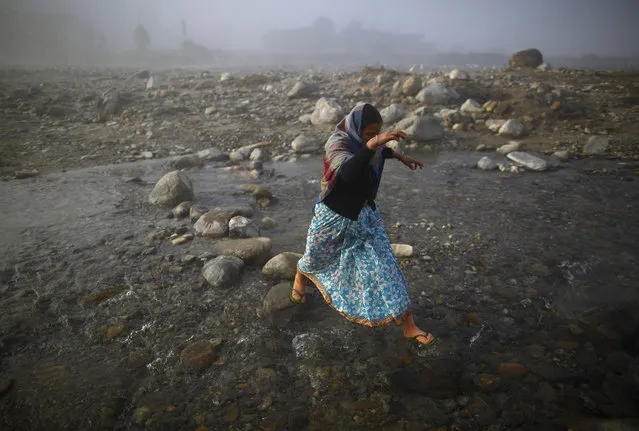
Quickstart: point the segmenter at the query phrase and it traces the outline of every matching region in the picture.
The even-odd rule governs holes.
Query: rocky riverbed
[[[227,430],[371,430],[637,429],[639,326],[637,315],[638,168],[632,132],[633,76],[566,71],[495,72],[493,77],[456,75],[403,76],[390,71],[367,69],[342,76],[272,74],[240,76],[174,71],[148,75],[121,71],[64,71],[3,72],[2,168],[7,178],[0,186],[3,249],[0,253],[0,425],[2,429]],[[384,115],[411,132],[412,141],[396,144],[426,162],[424,171],[412,172],[392,162],[386,170],[379,201],[390,238],[401,258],[418,322],[441,340],[437,347],[419,348],[406,342],[397,327],[369,329],[346,322],[310,287],[305,306],[294,306],[287,301],[287,287],[303,245],[321,173],[320,147],[333,122],[347,107],[364,98],[386,108]],[[552,82],[559,89],[563,78],[573,86],[555,110],[537,83]],[[601,105],[573,113],[583,100],[602,100]],[[53,100],[50,88],[66,89],[68,96]],[[489,120],[505,122],[490,131]]]

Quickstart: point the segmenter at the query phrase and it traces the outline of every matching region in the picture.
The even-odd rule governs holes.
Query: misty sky
[[[394,32],[424,34],[426,39],[435,42],[439,50],[447,50],[452,47],[469,51],[511,52],[522,48],[537,47],[546,55],[581,55],[591,53],[603,55],[639,56],[639,0],[394,0],[256,0],[0,0],[4,3],[17,1],[20,5],[75,14],[89,21],[95,29],[104,34],[110,46],[120,49],[131,47],[131,32],[139,17],[149,31],[155,47],[177,47],[181,42],[181,20],[186,19],[190,39],[212,47],[258,48],[264,32],[274,28],[294,28],[310,25],[319,15],[332,18],[339,30],[352,20],[359,20],[365,27]]]

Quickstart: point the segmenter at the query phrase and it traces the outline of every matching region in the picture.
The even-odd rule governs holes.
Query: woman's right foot
[[[289,297],[292,302],[299,304],[305,303],[305,289],[306,281],[299,278],[301,278],[299,274],[296,274],[294,281],[291,282],[290,291]]]

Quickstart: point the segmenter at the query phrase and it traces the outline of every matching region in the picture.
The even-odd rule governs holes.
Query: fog
[[[35,0],[2,0],[2,13],[6,21],[13,11],[37,11],[51,14],[72,15],[95,34],[95,44],[100,50],[125,51],[134,49],[132,31],[140,23],[150,34],[150,49],[157,50],[179,49],[185,38],[210,49],[269,49],[277,51],[279,46],[265,46],[265,35],[274,30],[298,29],[311,26],[320,17],[333,26],[337,33],[356,22],[355,28],[387,33],[410,34],[413,41],[420,39],[425,51],[468,53],[485,52],[505,54],[527,47],[539,48],[547,56],[580,56],[588,54],[612,57],[639,57],[639,27],[635,24],[639,13],[639,0],[539,0],[535,1],[511,0],[449,0],[444,2],[431,0],[403,0],[394,2],[375,0],[353,0],[348,2],[333,0],[307,2],[298,0],[247,0],[225,1],[203,0]],[[352,33],[335,43],[343,54],[362,46],[366,50],[376,50],[366,45],[367,37]],[[312,54],[318,47],[302,41],[295,48]],[[296,38],[285,34],[282,39]]]

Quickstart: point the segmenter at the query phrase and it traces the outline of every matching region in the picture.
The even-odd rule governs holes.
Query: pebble
[[[217,358],[217,354],[215,348],[215,344],[207,340],[202,340],[190,344],[185,348],[182,351],[180,355],[180,361],[187,367],[196,371],[201,371],[209,367]]]

